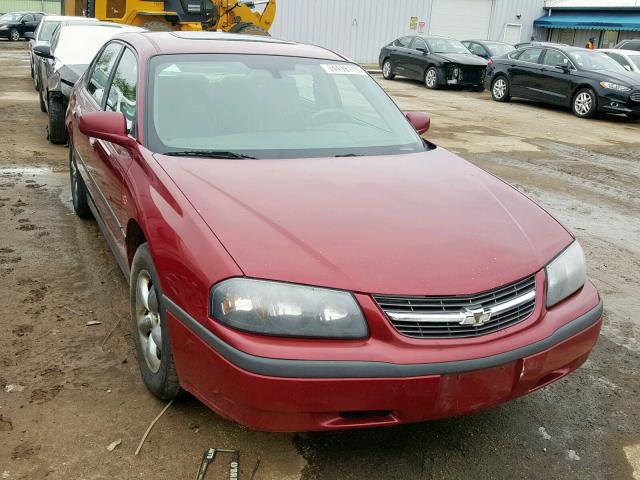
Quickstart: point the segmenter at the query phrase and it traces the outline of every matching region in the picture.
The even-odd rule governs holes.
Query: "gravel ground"
[[[438,479],[487,478],[640,479],[640,308],[637,303],[640,283],[640,124],[621,117],[581,121],[565,110],[524,103],[494,104],[488,94],[453,91],[428,91],[417,82],[379,80],[404,110],[425,110],[432,115],[433,128],[426,136],[432,141],[459,154],[513,184],[547,208],[577,234],[587,253],[591,275],[605,298],[606,321],[599,343],[588,362],[572,375],[532,395],[471,416],[407,426],[351,432],[291,435],[256,433],[220,418],[189,396],[175,402],[155,427],[138,458],[133,453],[143,432],[164,405],[148,396],[139,378],[128,326],[128,288],[95,224],[77,219],[71,211],[66,148],[49,145],[45,139],[46,116],[39,112],[37,96],[30,81],[25,43],[0,42],[0,291],[3,305],[0,319],[0,479],[193,479],[201,455],[209,446],[242,450],[242,478],[248,478],[258,458],[261,462],[255,479]],[[119,439],[121,443],[111,452],[106,446]],[[224,478],[215,469],[209,478]]]

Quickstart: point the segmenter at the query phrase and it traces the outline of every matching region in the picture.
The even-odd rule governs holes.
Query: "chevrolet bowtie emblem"
[[[477,325],[475,326],[483,325],[490,321],[492,314],[490,310],[481,307],[473,309],[465,308],[463,312],[462,312],[465,317],[460,323],[462,325]]]

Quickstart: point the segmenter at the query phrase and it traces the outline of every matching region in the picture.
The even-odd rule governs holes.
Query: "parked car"
[[[402,113],[383,90],[361,67],[324,48],[274,40],[208,32],[152,32],[121,34],[106,44],[72,91],[66,118],[73,206],[80,218],[95,217],[130,285],[132,331],[143,381],[153,394],[166,401],[183,388],[226,417],[259,430],[296,431],[382,426],[469,413],[532,392],[580,367],[596,342],[601,326],[602,303],[593,284],[586,278],[583,250],[571,234],[539,206],[492,175],[420,137],[431,125],[425,113]]]
[[[503,58],[496,58],[490,61],[486,77],[486,85],[490,90],[495,101],[504,102],[513,97],[517,97],[570,107],[576,116],[583,118],[591,117],[599,113],[609,113],[626,114],[632,118],[638,118],[640,114],[640,75],[627,71],[609,56],[601,52],[582,48],[557,46],[551,47],[536,46],[514,51]]]
[[[456,40],[442,37],[405,36],[397,39],[381,49],[379,61],[385,79],[391,80],[397,75],[423,81],[428,88],[433,89],[454,85],[473,88],[479,90],[483,90],[483,78],[487,63],[484,59],[472,54],[462,43]]]
[[[514,50],[514,46],[507,43],[487,40],[466,40],[461,42],[470,52],[480,57],[487,59],[497,56],[504,55]]]
[[[614,48],[617,49],[640,51],[640,38],[636,39],[631,39],[623,40],[616,44]]]
[[[24,37],[25,33],[32,32],[37,28],[38,24],[45,14],[41,12],[12,12],[0,16],[0,38],[6,38],[12,41],[16,41]]]
[[[107,22],[93,22],[89,24],[85,22],[79,25],[59,25],[55,30],[52,36],[50,45],[39,45],[34,47],[33,52],[41,58],[39,74],[40,94],[40,105],[42,110],[47,112],[49,117],[48,130],[48,138],[53,143],[65,143],[67,139],[64,118],[70,92],[74,84],[86,69],[98,50],[112,37],[124,31],[140,31],[144,29]]]
[[[39,92],[39,80],[40,76],[35,73],[40,71],[39,58],[33,51],[33,47],[37,45],[50,45],[51,38],[55,30],[59,25],[80,24],[84,22],[93,22],[98,21],[94,18],[90,18],[73,16],[64,16],[46,15],[41,21],[35,31],[25,33],[24,37],[30,40],[29,45],[30,53],[31,75],[34,81],[34,87]]]
[[[600,49],[599,51],[606,54],[618,63],[626,70],[632,72],[640,72],[640,51],[629,50],[609,49]]]
[[[515,48],[518,49],[524,48],[532,46],[547,46],[551,47],[556,46],[568,46],[568,45],[560,43],[541,41],[535,41],[531,40],[533,41],[522,42],[514,45]]]

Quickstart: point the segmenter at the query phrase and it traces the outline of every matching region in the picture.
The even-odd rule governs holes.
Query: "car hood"
[[[608,80],[620,83],[631,86],[640,86],[640,75],[638,72],[616,71],[590,70],[586,72],[591,74],[594,78],[605,81]]]
[[[181,190],[247,276],[337,288],[359,292],[407,295],[445,295],[477,293],[521,279],[539,270],[572,241],[571,235],[546,212],[507,184],[443,149],[436,149],[429,152],[392,156],[292,160],[222,160],[154,156]]]
[[[463,65],[476,66],[487,66],[488,62],[484,59],[475,55],[471,54],[445,53],[436,53],[435,55],[441,58],[446,61]]]

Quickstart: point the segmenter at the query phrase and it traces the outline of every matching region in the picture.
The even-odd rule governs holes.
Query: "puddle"
[[[16,174],[27,175],[48,175],[52,173],[52,169],[47,166],[38,167],[30,166],[23,166],[19,167],[0,167],[0,175],[12,175]]]

